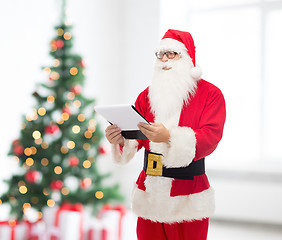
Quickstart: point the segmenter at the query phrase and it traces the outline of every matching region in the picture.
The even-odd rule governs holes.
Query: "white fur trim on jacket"
[[[122,165],[128,163],[134,156],[137,151],[138,143],[136,140],[131,140],[125,139],[124,141],[124,145],[122,153],[120,150],[120,145],[116,144],[112,144],[111,146],[112,148],[112,152],[113,158],[115,162]]]
[[[189,165],[192,161],[195,156],[196,146],[196,140],[195,133],[191,128],[187,127],[174,127],[170,129],[170,134],[169,145],[167,154],[163,156],[162,163],[163,163],[165,167],[172,168],[185,167]]]
[[[149,191],[145,191],[138,189],[136,185],[133,190],[132,203],[132,210],[136,215],[145,219],[149,219],[152,221],[171,223],[186,221],[201,220],[201,219],[210,217],[214,213],[215,209],[215,204],[214,191],[211,187],[208,189],[199,193],[197,193],[185,196],[180,196],[170,197],[170,191],[162,191],[158,190],[154,192]],[[159,182],[160,178],[161,177],[157,177]],[[164,179],[173,180],[166,178],[161,178]],[[169,188],[169,183],[167,187]]]

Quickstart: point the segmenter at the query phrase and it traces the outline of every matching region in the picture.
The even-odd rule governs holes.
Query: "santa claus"
[[[224,97],[217,87],[201,78],[201,71],[195,61],[195,48],[193,39],[190,33],[176,30],[169,29],[165,34],[156,50],[156,60],[154,73],[151,85],[138,95],[135,106],[140,112],[151,124],[140,123],[139,128],[148,139],[127,140],[122,137],[120,128],[116,125],[109,126],[106,130],[106,137],[112,145],[113,155],[116,162],[123,164],[132,159],[135,153],[143,147],[145,148],[144,161],[144,167],[139,176],[133,191],[132,200],[132,209],[138,215],[137,230],[137,236],[139,240],[160,240],[165,239],[178,240],[182,239],[197,240],[203,240],[207,238],[209,218],[213,213],[215,208],[214,197],[214,190],[210,185],[205,170],[205,157],[211,154],[216,148],[222,136],[226,113]]]

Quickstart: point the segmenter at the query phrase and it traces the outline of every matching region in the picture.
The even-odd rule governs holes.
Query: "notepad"
[[[132,105],[113,105],[109,106],[98,106],[94,107],[95,111],[102,116],[111,124],[115,124],[121,128],[122,132],[121,131],[122,136],[126,138],[127,139],[147,139],[145,135],[140,131],[137,125],[141,122],[145,123],[150,124],[140,112]]]

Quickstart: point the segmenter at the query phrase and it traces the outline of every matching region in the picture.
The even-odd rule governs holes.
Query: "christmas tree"
[[[42,217],[42,208],[48,206],[59,205],[66,201],[73,203],[81,203],[85,205],[92,206],[94,210],[103,204],[112,201],[122,199],[117,185],[113,186],[105,186],[104,181],[110,174],[100,174],[96,164],[99,155],[105,153],[101,143],[103,134],[98,123],[96,122],[93,107],[94,101],[83,96],[82,91],[85,75],[84,77],[85,66],[81,56],[72,53],[72,47],[73,37],[71,33],[71,26],[65,22],[65,5],[63,1],[63,10],[61,24],[55,27],[56,36],[51,42],[50,54],[54,59],[53,66],[43,68],[50,75],[47,83],[42,85],[32,94],[35,99],[36,104],[31,113],[23,117],[22,127],[19,138],[13,141],[9,155],[13,156],[19,163],[20,171],[8,180],[8,191],[2,195],[0,202],[10,204],[12,217],[21,220],[28,209],[35,209],[38,213],[38,218]]]

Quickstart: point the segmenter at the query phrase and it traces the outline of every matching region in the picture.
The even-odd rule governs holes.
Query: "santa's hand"
[[[138,126],[141,131],[150,141],[155,142],[162,142],[169,143],[170,134],[167,128],[161,123],[153,123],[149,124],[143,123],[139,123]]]
[[[108,141],[112,144],[121,144],[119,145],[124,146],[124,139],[122,135],[121,134],[121,129],[116,125],[111,125],[107,127],[105,131],[106,134],[105,135]]]

